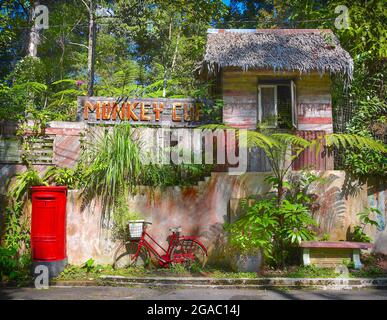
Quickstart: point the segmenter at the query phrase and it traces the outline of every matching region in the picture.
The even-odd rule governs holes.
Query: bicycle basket
[[[128,222],[129,230],[129,235],[131,240],[137,240],[141,238],[143,230],[144,222],[146,221],[142,220],[133,220]]]

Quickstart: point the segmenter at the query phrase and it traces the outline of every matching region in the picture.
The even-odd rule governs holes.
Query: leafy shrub
[[[76,170],[70,168],[50,167],[46,172],[43,179],[46,181],[50,182],[50,184],[54,184],[57,186],[66,186],[70,189],[76,189],[79,185],[81,182],[81,174]]]
[[[370,242],[372,241],[371,237],[367,235],[364,231],[365,227],[367,226],[371,226],[378,227],[379,223],[371,218],[370,219],[370,215],[373,213],[381,216],[382,214],[379,209],[373,208],[367,208],[362,212],[358,213],[357,215],[360,221],[360,225],[356,226],[355,226],[353,231],[350,235],[350,240],[358,242]]]
[[[285,262],[290,256],[291,248],[303,241],[310,240],[315,237],[315,228],[317,224],[312,215],[317,197],[308,192],[309,186],[316,181],[321,181],[321,179],[309,172],[302,172],[295,176],[290,175],[288,181],[281,180],[276,177],[271,175],[266,178],[266,181],[271,182],[276,190],[281,185],[283,189],[280,194],[276,193],[275,196],[268,195],[264,198],[258,200],[250,199],[246,199],[242,200],[242,207],[245,212],[242,216],[233,223],[225,226],[225,228],[229,233],[231,246],[237,249],[243,254],[247,254],[256,253],[257,250],[262,250],[265,258],[272,264],[278,266],[283,266]]]
[[[382,140],[386,134],[386,126],[387,104],[384,98],[381,98],[375,95],[370,98],[368,95],[373,93],[367,93],[367,98],[362,98],[356,102],[357,106],[356,112],[348,124],[348,132],[371,138],[371,137],[375,136]],[[370,176],[387,176],[387,158],[383,152],[372,150],[358,150],[354,153],[353,149],[345,152],[343,157],[344,167],[347,170],[355,176],[362,179],[366,179]]]
[[[89,273],[95,268],[94,262],[96,262],[91,258],[87,260],[84,264],[82,268],[86,269],[86,272]]]
[[[8,248],[0,247],[0,281],[5,280],[10,280],[23,281],[28,279],[29,275],[29,268],[31,263],[31,259],[29,251],[20,256],[15,248]]]
[[[8,275],[17,268],[17,260],[16,258],[17,252],[15,249],[11,248],[9,249],[0,247],[0,279],[1,279],[3,275]]]
[[[21,249],[28,249],[29,245],[29,228],[26,223],[22,218],[24,205],[28,198],[28,191],[31,186],[45,185],[45,183],[36,170],[29,169],[24,172],[17,174],[15,179],[11,185],[8,194],[8,198],[7,205],[5,209],[6,215],[4,240],[3,245],[6,249],[16,249],[17,251]]]
[[[9,196],[15,201],[21,201],[24,196],[28,194],[28,191],[31,186],[48,185],[40,176],[39,172],[33,169],[29,169],[24,172],[17,174],[14,182],[11,186],[9,193]]]
[[[242,254],[248,254],[256,252],[258,250],[262,250],[264,255],[267,260],[275,265],[283,266],[287,257],[289,247],[299,243],[303,240],[308,240],[313,239],[315,234],[311,227],[316,224],[308,210],[304,205],[285,200],[279,205],[274,197],[271,199],[264,199],[256,201],[253,205],[247,208],[245,214],[232,224],[225,226],[230,235],[230,242],[231,246],[238,248]]]

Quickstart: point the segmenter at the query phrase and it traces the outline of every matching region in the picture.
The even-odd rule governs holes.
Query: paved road
[[[242,289],[225,289],[203,288],[192,289],[152,288],[106,287],[50,287],[52,288],[39,290],[32,288],[0,288],[0,299],[30,299],[43,300],[47,299],[56,300],[111,300],[139,299],[152,300],[171,300],[180,299],[203,300],[290,300],[327,300],[331,299],[340,300],[387,300],[387,290],[368,289],[356,290],[328,291],[330,290],[264,290]]]

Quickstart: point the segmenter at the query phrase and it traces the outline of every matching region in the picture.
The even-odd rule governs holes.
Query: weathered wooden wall
[[[224,106],[223,113],[223,119],[224,123],[243,128],[252,129],[256,128],[257,123],[258,97],[258,86],[259,82],[265,80],[291,79],[295,81],[297,102],[298,126],[298,130],[323,130],[330,133],[332,130],[331,85],[330,79],[328,74],[321,75],[317,73],[305,74],[301,75],[296,72],[281,72],[275,73],[271,70],[255,70],[243,71],[233,68],[226,68],[223,72],[222,82]]]
[[[300,75],[298,72],[279,72],[275,73],[271,70],[252,70],[244,71],[234,68],[225,68],[222,72],[222,78],[221,85],[223,92],[223,99],[224,103],[223,114],[223,122],[235,127],[247,129],[255,129],[257,125],[258,115],[258,86],[260,81],[277,80],[281,79],[286,80],[292,80],[296,83],[297,115],[297,128],[301,136],[307,138],[314,136],[313,131],[330,133],[333,129],[332,125],[331,88],[330,78],[328,74],[321,75],[317,73],[305,74]],[[317,158],[313,151],[309,150],[302,154],[300,160],[295,164],[295,169],[299,170],[305,167],[310,167],[319,170],[333,170],[333,158],[327,157],[321,151]],[[263,172],[270,170],[266,157],[261,150],[256,149],[249,153],[248,164],[248,171]]]
[[[272,70],[257,70],[241,71],[240,69],[228,68],[223,71],[222,83],[223,91],[223,100],[224,104],[223,113],[223,122],[230,125],[241,128],[252,129],[256,128],[257,124],[258,108],[258,86],[259,80],[282,79],[295,79],[299,74],[295,72],[281,72],[274,74]]]
[[[325,74],[321,76],[317,73],[315,73],[308,75],[303,75],[296,79],[297,95],[298,130],[323,130],[330,133],[333,131],[332,116],[331,85],[329,74]]]
[[[79,157],[80,151],[80,137],[85,128],[85,124],[81,122],[59,122],[51,121],[45,131],[45,136],[39,138],[36,142],[32,144],[30,160],[34,165],[56,165],[60,167],[74,167]],[[2,122],[0,125],[0,174],[3,167],[13,164],[21,164],[21,147],[19,139],[15,135],[17,125],[9,122]]]

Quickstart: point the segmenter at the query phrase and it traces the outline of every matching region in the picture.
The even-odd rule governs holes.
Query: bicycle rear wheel
[[[184,264],[188,268],[192,267],[192,266],[196,265],[201,268],[205,268],[204,267],[207,261],[207,255],[204,249],[194,240],[181,240],[174,248],[171,253],[171,257],[172,263],[177,264]]]
[[[134,257],[138,249],[138,242],[122,242],[119,246],[115,252],[113,259],[113,268],[116,269],[131,267],[142,267],[140,266],[146,267],[149,263],[149,256],[148,252],[145,247],[142,247],[139,254],[135,260]]]

